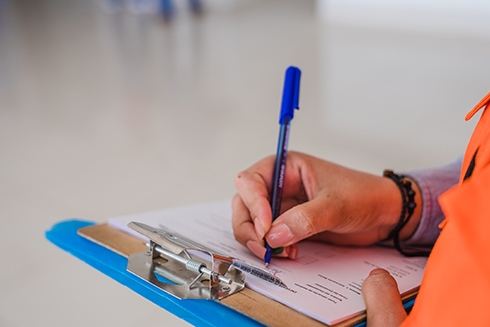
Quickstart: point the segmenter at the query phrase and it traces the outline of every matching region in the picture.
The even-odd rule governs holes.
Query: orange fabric
[[[439,200],[446,217],[442,230],[429,258],[418,297],[412,311],[401,326],[490,326],[490,115],[489,110],[484,110],[467,147],[463,163],[460,183],[442,195]],[[465,117],[469,119],[490,102],[490,93]],[[477,149],[476,162],[471,177],[465,180],[463,178]]]
[[[487,105],[490,101],[490,91],[473,109],[469,112],[468,113],[465,118],[466,121],[470,120],[478,111],[484,107],[488,106]]]

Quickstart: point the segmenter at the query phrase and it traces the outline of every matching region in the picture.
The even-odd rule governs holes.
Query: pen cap
[[[292,66],[287,68],[285,73],[285,77],[281,110],[279,120],[279,124],[283,124],[286,118],[293,119],[294,115],[294,109],[299,109],[299,93],[301,72],[299,68]]]

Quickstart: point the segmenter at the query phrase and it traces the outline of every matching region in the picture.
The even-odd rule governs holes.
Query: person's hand
[[[275,156],[267,157],[236,176],[235,185],[238,192],[232,202],[233,216],[232,220],[235,237],[239,242],[245,245],[257,256],[263,257],[265,253],[264,236],[270,246],[274,248],[286,246],[286,250],[282,255],[295,258],[297,254],[296,243],[307,238],[346,245],[369,245],[386,238],[398,221],[401,210],[401,197],[400,192],[394,182],[387,178],[349,169],[312,156],[291,151],[288,155],[284,186],[281,214],[273,223],[269,199],[269,192],[272,187],[272,176]],[[400,235],[402,240],[411,235],[420,220],[420,204],[411,219]]]
[[[378,268],[371,271],[369,276],[365,280],[362,286],[362,294],[366,305],[367,319],[367,327],[392,327],[399,326],[407,316],[407,314],[403,306],[396,281],[386,270]]]

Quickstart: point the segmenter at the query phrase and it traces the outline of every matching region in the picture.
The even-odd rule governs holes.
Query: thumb
[[[269,245],[274,248],[292,245],[318,232],[314,225],[315,220],[311,213],[307,209],[305,211],[306,203],[294,207],[281,214],[273,223],[266,236],[266,239]]]
[[[330,228],[329,224],[332,223],[327,219],[322,219],[327,211],[328,207],[322,199],[316,198],[307,202],[297,205],[282,213],[273,223],[266,236],[266,239],[269,245],[274,248],[284,246],[289,246],[318,233]]]
[[[385,327],[390,327],[399,326],[407,316],[407,315],[403,306],[396,281],[386,270],[378,268],[373,270],[365,280],[362,286],[362,293],[366,305],[367,315],[367,327],[376,327],[380,326]]]

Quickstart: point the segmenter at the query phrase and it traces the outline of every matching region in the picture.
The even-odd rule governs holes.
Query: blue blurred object
[[[160,12],[161,16],[165,19],[170,19],[174,16],[175,10],[175,8],[172,0],[161,0],[160,3]]]
[[[175,11],[175,6],[172,0],[160,0],[160,4],[159,8],[161,16],[166,20],[169,20],[173,18],[175,14],[176,10]],[[203,6],[202,1],[198,0],[189,0],[188,5],[189,3],[189,9],[195,14],[199,14],[203,11]]]
[[[173,0],[99,0],[101,5],[104,10],[110,13],[124,11],[128,11],[135,14],[158,14],[167,19],[172,19],[175,15],[177,6],[175,4]],[[193,14],[200,14],[203,10],[203,2],[200,0],[188,0],[188,7]],[[0,0],[0,4],[4,1]]]

